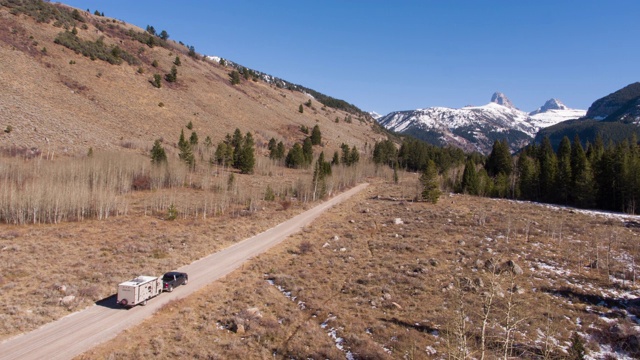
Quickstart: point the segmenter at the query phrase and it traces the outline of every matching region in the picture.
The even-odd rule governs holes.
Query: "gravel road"
[[[235,270],[249,259],[264,252],[282,241],[290,235],[299,231],[326,210],[364,189],[369,184],[361,184],[305,212],[262,233],[178,269],[189,274],[189,284],[178,288],[171,293],[164,293],[149,301],[146,306],[137,306],[127,310],[118,306],[114,295],[97,303],[93,306],[82,311],[71,314],[31,332],[8,339],[0,344],[0,359],[69,359],[79,355],[97,345],[113,338],[120,332],[141,322],[170,301],[185,297]]]

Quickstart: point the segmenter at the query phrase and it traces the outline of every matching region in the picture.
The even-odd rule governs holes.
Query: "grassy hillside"
[[[143,30],[117,20],[67,8],[63,5],[22,0],[0,2],[0,55],[4,68],[0,75],[0,129],[9,131],[0,133],[1,147],[36,148],[45,153],[86,153],[89,148],[148,151],[156,138],[173,147],[177,141],[181,128],[191,121],[201,140],[210,135],[215,144],[236,128],[253,132],[258,145],[274,137],[289,146],[304,137],[296,130],[302,125],[312,128],[316,123],[322,129],[327,149],[337,149],[343,141],[362,149],[379,137],[373,130],[374,122],[361,115],[351,114],[354,120],[350,123],[343,121],[350,114],[324,105],[303,92],[284,89],[263,81],[244,80],[232,86],[228,75],[235,68],[222,66],[197,54],[189,57],[189,49],[173,41],[153,37],[154,47],[149,46],[149,34]],[[170,73],[176,57],[180,57],[176,82],[168,82],[163,78]],[[62,44],[85,44],[78,53]],[[153,87],[152,82],[156,73],[162,78],[160,88]],[[310,100],[311,104],[301,114],[298,107]],[[118,55],[112,62],[114,51]],[[106,56],[108,61],[99,59]]]

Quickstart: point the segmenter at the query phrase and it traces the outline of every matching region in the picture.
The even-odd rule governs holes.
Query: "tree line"
[[[510,156],[506,141],[496,141],[489,156],[483,164],[467,160],[460,184],[456,190],[469,194],[534,201],[579,207],[634,213],[640,211],[640,152],[636,136],[632,134],[630,138],[616,143],[610,140],[606,146],[601,137],[597,136],[593,144],[588,142],[583,146],[577,134],[571,142],[565,135],[555,151],[548,137],[543,138],[542,143],[529,145],[516,156]]]

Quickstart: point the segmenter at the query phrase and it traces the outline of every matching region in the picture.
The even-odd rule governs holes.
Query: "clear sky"
[[[96,9],[112,17],[140,26],[152,25],[157,31],[166,30],[172,39],[195,47],[198,53],[218,56],[351,103],[366,111],[375,111],[383,115],[393,111],[439,106],[454,107],[487,104],[494,91],[504,92],[519,109],[533,111],[550,98],[558,98],[571,108],[587,109],[592,102],[631,83],[639,81],[640,47],[640,0],[491,0],[317,0],[272,0],[178,1],[156,0],[61,0],[67,4],[93,13]]]

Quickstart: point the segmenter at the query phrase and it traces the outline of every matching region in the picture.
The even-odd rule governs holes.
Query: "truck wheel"
[[[121,300],[120,304],[121,306],[126,307],[128,303],[127,299],[122,299],[124,300]]]
[[[173,291],[173,287],[171,284],[168,289],[168,292],[172,292]]]
[[[187,285],[188,283],[188,279],[185,279],[184,283],[182,284]]]

